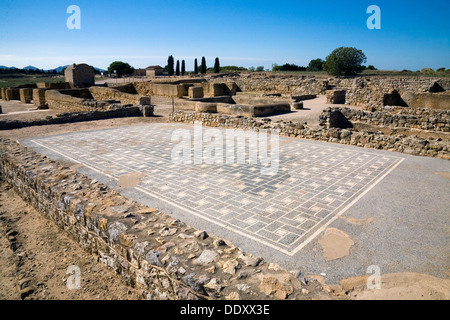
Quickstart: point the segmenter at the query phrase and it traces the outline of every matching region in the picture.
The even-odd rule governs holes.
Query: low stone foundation
[[[63,113],[55,117],[50,117],[45,119],[24,121],[16,120],[0,120],[0,130],[5,130],[16,129],[25,127],[47,125],[69,123],[100,120],[113,118],[143,116],[153,116],[153,109],[150,111],[143,109],[147,106],[125,107],[120,107],[108,110],[83,112],[67,113]]]
[[[408,154],[441,158],[450,160],[449,140],[440,138],[436,139],[431,138],[427,139],[414,135],[407,136],[403,134],[384,135],[381,131],[375,132],[364,130],[357,130],[353,128],[329,128],[323,125],[317,128],[313,128],[299,122],[281,120],[274,122],[269,119],[261,119],[249,117],[236,116],[220,114],[201,113],[177,111],[169,115],[169,121],[180,122],[195,123],[197,120],[206,126],[258,130],[263,129],[270,130],[277,129],[281,135],[300,138],[352,145],[368,148],[400,152]],[[332,108],[325,109],[321,117],[323,123],[327,122],[327,116]]]

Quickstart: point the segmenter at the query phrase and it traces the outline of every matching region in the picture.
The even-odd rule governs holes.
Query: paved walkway
[[[272,162],[263,163],[262,158],[256,158],[257,162],[249,163],[250,149],[236,147],[233,160],[227,163],[226,154],[207,153],[201,158],[195,158],[196,145],[194,141],[183,145],[178,138],[172,141],[173,133],[187,134],[193,139],[198,132],[226,137],[230,130],[193,127],[192,125],[156,123],[152,124],[28,139],[21,142],[51,157],[60,158],[83,164],[80,171],[114,188],[125,178],[136,178],[135,186],[119,189],[121,193],[140,202],[160,209],[199,229],[203,229],[230,240],[244,250],[254,253],[290,269],[301,269],[308,274],[326,274],[328,281],[337,281],[341,278],[364,274],[370,265],[378,265],[383,272],[415,271],[448,277],[449,245],[448,238],[450,191],[450,161],[409,156],[401,154],[284,137],[279,137],[279,156]],[[174,149],[188,146],[190,164],[175,162]],[[269,165],[276,169],[272,174],[263,174]],[[238,162],[238,155],[245,155],[246,163]],[[204,150],[211,150],[211,145],[206,144]]]

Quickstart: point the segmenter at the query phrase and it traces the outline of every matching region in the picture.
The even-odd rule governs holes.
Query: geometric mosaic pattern
[[[276,175],[260,175],[260,164],[174,164],[171,158],[171,152],[176,143],[170,141],[173,130],[183,127],[192,130],[192,126],[176,124],[150,124],[95,131],[71,133],[48,137],[34,138],[32,142],[117,180],[123,175],[139,171],[145,175],[136,188],[156,198],[192,214],[289,255],[293,255],[305,245],[317,231],[354,203],[400,163],[402,158],[354,148],[344,148],[327,143],[320,143],[279,136],[279,169]]]

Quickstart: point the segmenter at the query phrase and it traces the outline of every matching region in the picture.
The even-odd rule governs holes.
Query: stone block
[[[204,96],[204,94],[203,87],[197,86],[192,86],[194,87],[189,87],[188,91],[188,95],[190,99],[203,98]]]
[[[346,91],[344,90],[328,90],[326,91],[326,95],[327,103],[330,104],[345,104]]]
[[[139,104],[142,105],[151,105],[151,97],[149,96],[141,96],[143,97],[139,97]]]
[[[154,107],[150,105],[140,105],[139,107],[141,111],[143,116],[145,117],[149,117],[154,116]]]
[[[303,102],[293,102],[291,105],[293,109],[297,110],[302,109],[303,109]]]
[[[46,89],[38,88],[34,89],[33,90],[33,99],[32,99],[35,106],[39,109],[43,109],[48,108],[48,105],[46,103],[45,97],[45,93]]]
[[[211,103],[197,102],[195,106],[195,112],[208,113],[217,113],[217,104],[215,103]]]
[[[32,89],[30,88],[22,88],[19,90],[20,100],[23,103],[30,103],[32,99]]]

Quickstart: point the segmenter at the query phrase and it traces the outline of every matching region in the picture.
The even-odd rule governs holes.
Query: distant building
[[[144,69],[135,69],[133,73],[133,76],[145,76],[147,75],[146,72],[148,70]]]
[[[146,75],[150,77],[154,77],[162,75],[164,70],[161,66],[157,65],[155,66],[150,66],[145,69],[146,71]]]
[[[65,81],[69,83],[71,87],[78,88],[89,87],[95,85],[95,75],[94,68],[86,64],[72,64],[66,68],[64,73],[65,75]]]

